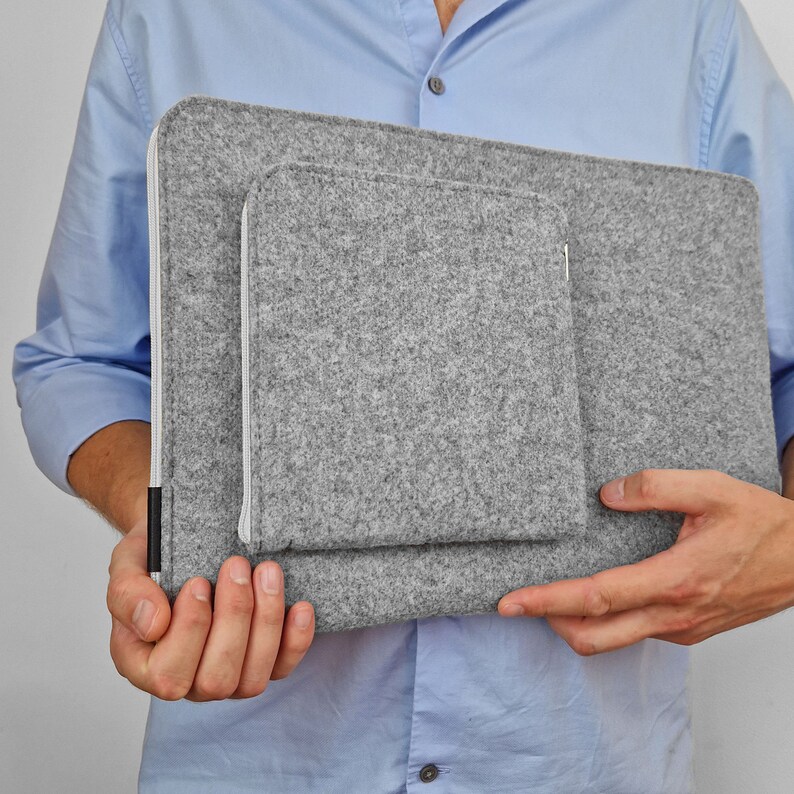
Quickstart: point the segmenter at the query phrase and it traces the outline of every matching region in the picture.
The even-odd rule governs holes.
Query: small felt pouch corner
[[[582,434],[565,244],[568,222],[562,207],[540,194],[441,179],[286,160],[268,168],[250,188],[242,217],[241,322],[243,365],[243,495],[238,534],[257,554],[444,543],[555,540],[586,531]]]

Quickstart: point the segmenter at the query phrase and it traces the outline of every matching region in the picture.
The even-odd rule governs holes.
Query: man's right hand
[[[135,524],[116,546],[111,557],[107,604],[112,616],[110,652],[118,672],[138,688],[164,700],[203,701],[253,697],[262,693],[270,681],[288,676],[308,650],[314,636],[314,613],[311,604],[304,601],[294,604],[285,615],[283,572],[275,561],[262,562],[252,571],[248,560],[240,556],[229,557],[220,568],[212,607],[210,583],[205,578],[195,577],[185,583],[171,608],[163,590],[151,579],[146,568],[146,519]]]

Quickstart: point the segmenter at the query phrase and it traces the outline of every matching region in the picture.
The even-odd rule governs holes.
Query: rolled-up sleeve
[[[744,8],[738,0],[728,0],[722,34],[713,54],[710,90],[705,107],[703,148],[706,153],[706,167],[742,175],[751,179],[758,189],[760,200],[760,224],[770,356],[772,400],[779,461],[788,440],[794,435],[794,102],[788,89],[771,62]]]
[[[15,345],[12,373],[24,428],[35,463],[64,492],[75,495],[66,477],[69,456],[94,432],[116,421],[131,419],[150,421],[150,369],[148,298],[148,240],[146,183],[146,151],[151,124],[125,44],[108,3],[93,52],[79,112],[77,128],[55,224],[38,291],[35,332]]]

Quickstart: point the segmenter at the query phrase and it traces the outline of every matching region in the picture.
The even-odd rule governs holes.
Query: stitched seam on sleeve
[[[133,62],[124,39],[112,10],[110,2],[108,2],[106,12],[106,21],[110,32],[126,71],[128,77],[135,92],[143,119],[148,129],[153,127],[150,110],[143,91],[141,81]]]
[[[723,73],[725,53],[729,36],[734,26],[736,14],[735,0],[728,0],[726,12],[723,18],[720,34],[712,53],[711,67],[704,97],[701,126],[699,161],[699,168],[707,168],[710,151],[711,136],[717,89]]]

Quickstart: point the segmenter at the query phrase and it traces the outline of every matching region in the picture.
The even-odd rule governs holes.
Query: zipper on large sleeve
[[[157,136],[159,125],[155,125],[150,136],[147,151],[147,188],[149,243],[150,247],[149,300],[151,355],[151,446],[148,518],[147,523],[148,563],[150,577],[159,584],[160,580],[160,541],[161,441],[162,411],[161,384],[162,356],[161,351],[161,315],[159,204]]]

